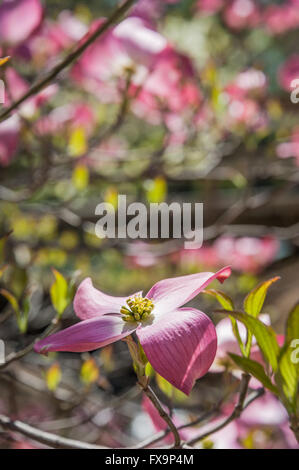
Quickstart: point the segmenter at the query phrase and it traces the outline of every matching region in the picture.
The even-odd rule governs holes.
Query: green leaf
[[[69,295],[69,291],[67,282],[61,273],[55,269],[52,269],[53,273],[55,277],[55,281],[52,285],[50,289],[50,294],[53,306],[59,316],[61,316],[70,302]]]
[[[251,359],[244,357],[239,356],[232,353],[228,354],[238,367],[239,367],[245,372],[250,374],[260,381],[264,386],[266,388],[275,394],[278,394],[278,390],[266,374],[261,364]]]
[[[286,327],[285,343],[281,351],[279,362],[278,371],[275,377],[275,379],[286,401],[286,405],[290,410],[296,414],[297,408],[298,385],[299,379],[299,360],[297,356],[298,355],[299,341],[299,303],[297,303],[290,313],[287,320]]]
[[[216,298],[221,305],[224,309],[230,311],[234,310],[234,305],[232,299],[226,294],[219,290],[213,289],[205,289],[203,292]]]
[[[298,388],[299,370],[299,364],[293,361],[293,355],[294,351],[291,345],[285,345],[281,353],[277,372],[275,376],[275,380],[278,386],[286,399],[288,408],[296,414]]]
[[[159,176],[152,180],[148,180],[145,182],[146,190],[146,197],[148,202],[151,203],[159,203],[164,202],[167,194],[167,183],[166,181],[163,177]]]
[[[9,265],[5,265],[1,267],[0,270],[0,279],[1,279],[4,273],[8,266]]]
[[[244,309],[247,314],[257,318],[261,311],[264,303],[267,292],[269,288],[272,284],[280,279],[278,276],[271,279],[260,284],[248,294],[244,301]]]
[[[299,339],[299,303],[297,303],[290,313],[287,320],[286,331],[286,343],[290,343],[293,339]]]
[[[0,294],[7,299],[17,316],[17,318],[19,318],[21,313],[18,301],[15,296],[5,289],[0,289]]]
[[[61,380],[62,376],[61,368],[60,367],[58,363],[54,363],[45,373],[46,383],[49,390],[54,392],[57,388]]]
[[[172,400],[174,400],[180,402],[184,401],[188,398],[187,397],[186,395],[171,384],[165,379],[157,373],[156,374],[156,382],[159,388],[166,396]]]
[[[70,136],[68,148],[69,154],[73,157],[79,157],[85,154],[87,150],[87,143],[86,134],[85,130],[81,127],[76,127],[72,132]]]
[[[268,289],[275,282],[281,278],[275,277],[269,280],[264,282],[260,284],[250,292],[247,296],[244,301],[244,309],[247,314],[252,316],[256,318],[258,317],[262,309]],[[251,347],[252,343],[252,334],[249,330],[245,353],[246,358],[250,356]]]
[[[79,164],[81,165],[77,165],[73,171],[72,178],[72,182],[75,188],[80,191],[85,189],[88,185],[89,181],[89,173],[88,169],[85,165]]]
[[[234,305],[232,299],[226,294],[219,290],[213,289],[206,289],[202,292],[215,297],[221,305],[225,310],[230,311],[234,310]],[[245,355],[245,351],[244,347],[239,331],[237,322],[234,317],[230,316],[230,318],[232,325],[232,329],[235,336],[238,342],[241,351],[243,355]]]
[[[83,362],[80,373],[80,378],[82,382],[86,385],[89,385],[98,381],[100,373],[100,372],[95,360],[92,358],[90,358]]]
[[[10,56],[6,56],[8,57],[0,58],[0,66],[2,66],[7,63],[10,59]]]
[[[22,333],[26,333],[28,325],[28,317],[30,309],[30,297],[28,294],[24,299],[22,306],[22,310],[21,315],[20,322],[19,326]]]
[[[278,345],[275,333],[271,327],[267,326],[259,320],[249,315],[242,312],[234,311],[228,314],[231,315],[237,320],[241,321],[247,328],[250,333],[255,336],[260,349],[264,357],[266,362],[272,367],[273,371],[277,370],[278,365],[279,345]],[[227,313],[227,312],[223,310],[219,313]]]

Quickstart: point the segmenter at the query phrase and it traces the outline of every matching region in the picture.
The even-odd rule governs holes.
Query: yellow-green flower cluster
[[[122,315],[122,319],[127,322],[142,321],[146,320],[151,314],[154,307],[153,303],[149,298],[144,298],[139,295],[135,297],[131,297],[126,301],[127,305],[122,307],[120,311]]]

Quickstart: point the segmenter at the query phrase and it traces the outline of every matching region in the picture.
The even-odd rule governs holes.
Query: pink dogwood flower
[[[202,312],[193,308],[179,308],[196,296],[211,282],[217,278],[221,283],[230,275],[231,269],[226,267],[216,273],[206,272],[162,280],[153,285],[145,297],[140,292],[128,297],[112,297],[94,288],[90,278],[85,279],[80,285],[74,298],[74,309],[78,317],[83,321],[38,342],[35,346],[35,352],[44,353],[51,351],[67,351],[78,352],[89,351],[97,349],[124,338],[136,331],[137,336],[152,367],[163,377],[180,390],[189,395],[196,379],[207,373],[215,357],[217,346],[216,330],[211,320]]]

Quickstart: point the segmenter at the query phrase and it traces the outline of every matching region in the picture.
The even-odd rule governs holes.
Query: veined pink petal
[[[197,295],[211,282],[216,279],[219,279],[222,283],[231,273],[231,269],[227,266],[216,273],[205,272],[167,279],[162,280],[158,282],[151,288],[146,297],[152,299],[155,305],[155,314],[163,314],[173,310],[185,304]]]
[[[126,304],[128,297],[115,297],[107,295],[94,287],[90,278],[86,278],[78,287],[74,300],[74,309],[76,314],[80,319],[84,320],[100,316],[106,313],[120,313],[120,308]]]
[[[86,320],[78,323],[66,329],[52,335],[36,343],[34,350],[39,353],[45,353],[49,351],[60,351],[81,352],[94,350],[112,343],[129,335],[136,329],[137,325],[126,323],[122,320],[120,316],[114,315],[106,315],[102,317]]]
[[[140,327],[136,332],[142,346],[149,361],[155,370],[157,372],[173,385],[186,394],[189,395],[196,379],[202,377],[209,369],[215,357],[217,346],[217,339],[215,327],[210,319],[202,312],[198,310],[189,308],[182,308],[160,317],[149,324]]]

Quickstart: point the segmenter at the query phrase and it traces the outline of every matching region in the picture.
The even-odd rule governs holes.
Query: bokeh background
[[[99,39],[70,67],[62,72],[50,86],[28,100],[6,120],[0,123],[0,235],[1,286],[0,305],[0,338],[5,340],[7,354],[25,347],[43,332],[55,315],[49,292],[54,276],[51,268],[55,268],[75,287],[85,276],[91,276],[96,286],[109,294],[120,295],[147,289],[159,279],[232,265],[233,274],[223,288],[240,306],[245,294],[260,281],[279,275],[281,279],[272,289],[267,299],[266,310],[276,331],[282,334],[287,313],[298,299],[299,241],[299,102],[291,101],[292,81],[299,78],[298,28],[299,24],[299,0],[192,0],[176,1],[140,0],[129,12],[130,16]],[[152,434],[155,428],[135,386],[135,376],[124,344],[116,344],[90,354],[51,354],[45,358],[31,352],[0,374],[0,408],[2,412],[66,436],[110,446],[131,446]],[[110,15],[118,1],[64,1],[14,0],[0,4],[0,55],[11,59],[0,67],[0,77],[5,83],[5,104],[0,105],[0,113],[23,94],[35,81],[67,54],[100,19]],[[95,206],[101,202],[109,202],[116,207],[118,194],[126,194],[129,202],[204,202],[204,246],[193,250],[184,250],[183,240],[101,240],[95,236]],[[228,432],[199,445],[208,447],[292,447],[292,442],[277,404],[263,398],[260,409]],[[188,400],[159,377],[153,377],[154,386],[168,406],[174,406],[183,421],[209,410],[235,390],[235,379],[227,366],[224,371],[211,373],[199,381]],[[2,432],[0,442],[1,447],[36,447],[37,443],[24,441],[18,434]],[[216,324],[220,318],[212,312],[218,307],[214,300],[203,294],[191,304],[211,315]],[[63,328],[75,322],[71,302],[60,320]],[[270,410],[268,418],[257,419],[263,408]]]

